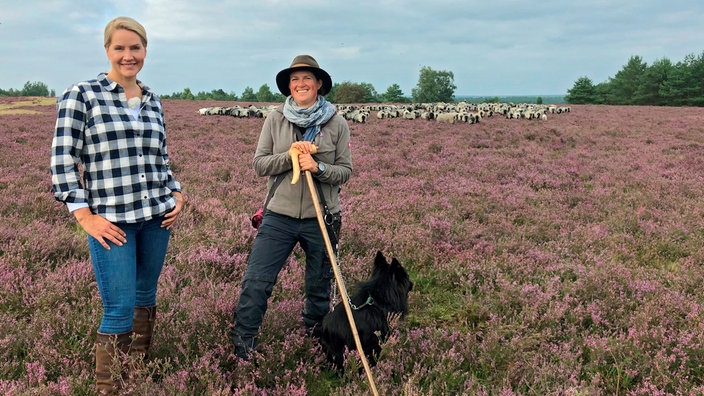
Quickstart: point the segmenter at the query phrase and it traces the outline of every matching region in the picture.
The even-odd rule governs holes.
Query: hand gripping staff
[[[353,317],[348,295],[336,260],[336,256],[333,250],[331,241],[328,234],[314,182],[310,171],[304,171],[311,197],[315,208],[317,218],[334,274],[340,293],[340,298],[342,301],[350,324],[357,350],[366,373],[373,395],[378,396],[378,392],[375,385],[369,365],[363,350],[355,322]],[[300,166],[298,157],[301,153],[297,148],[293,147],[289,150],[293,165],[292,185],[300,179]],[[317,147],[312,144],[311,154],[317,153]]]

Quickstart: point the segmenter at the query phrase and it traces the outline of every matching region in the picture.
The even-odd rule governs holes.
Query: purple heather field
[[[400,259],[416,284],[410,295],[410,315],[395,325],[372,374],[381,395],[704,395],[704,108],[580,106],[544,120],[507,119],[497,114],[477,124],[445,124],[424,120],[370,118],[366,124],[351,123],[354,175],[342,189],[343,211],[340,262],[348,287],[368,277],[376,250]],[[126,387],[136,395],[370,395],[369,383],[356,356],[350,355],[342,377],[330,370],[319,347],[302,331],[303,256],[297,248],[278,279],[262,329],[255,363],[238,361],[233,355],[228,331],[254,234],[248,218],[265,201],[265,179],[256,177],[250,164],[263,119],[197,114],[200,107],[233,105],[221,102],[164,100],[172,171],[184,187],[188,205],[174,230],[157,294],[159,308],[152,360],[137,373],[137,380]],[[86,235],[51,192],[49,161],[55,114],[53,101],[2,97],[0,109],[0,395],[93,395],[94,340],[102,309],[88,254]]]

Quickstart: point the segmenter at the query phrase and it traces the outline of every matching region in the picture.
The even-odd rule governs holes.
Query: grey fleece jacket
[[[267,115],[261,131],[253,161],[254,170],[258,176],[269,176],[267,189],[271,188],[277,175],[284,178],[276,190],[268,205],[268,210],[294,218],[316,218],[316,213],[304,174],[295,185],[291,185],[292,173],[292,162],[288,152],[292,144],[296,139],[296,134],[292,124],[284,117],[281,105]],[[320,182],[326,202],[331,213],[337,213],[341,211],[339,196],[341,185],[348,181],[352,173],[352,168],[349,127],[346,120],[336,113],[327,123],[313,142],[319,149],[313,156],[316,161],[324,163],[326,167],[325,171],[320,175],[313,174]]]

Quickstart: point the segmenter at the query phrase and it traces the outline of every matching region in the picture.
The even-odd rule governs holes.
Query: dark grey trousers
[[[317,219],[297,219],[267,211],[254,241],[241,289],[238,303],[234,312],[234,324],[231,334],[237,355],[244,358],[255,345],[255,340],[267,308],[268,301],[280,271],[298,242],[305,253],[305,303],[302,316],[306,328],[311,329],[320,323],[329,310],[330,298],[330,282],[333,275],[331,265]],[[340,221],[336,221],[335,232],[339,233]]]

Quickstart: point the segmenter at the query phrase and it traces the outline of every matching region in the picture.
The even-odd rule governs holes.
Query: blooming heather
[[[365,124],[351,123],[354,175],[342,189],[343,221],[339,262],[348,287],[369,276],[375,251],[399,258],[415,282],[407,320],[397,322],[372,373],[381,394],[554,395],[659,395],[704,393],[704,230],[704,108],[585,106],[540,121],[485,117],[480,124],[444,124],[426,120],[378,119],[372,115]],[[321,348],[305,333],[302,326],[304,254],[297,248],[278,279],[263,325],[255,362],[240,362],[234,357],[228,331],[255,231],[248,220],[266,198],[265,180],[255,176],[251,163],[263,119],[197,115],[198,108],[233,104],[221,102],[164,100],[172,170],[184,187],[187,204],[174,230],[157,296],[160,312],[155,331],[153,357],[128,390],[145,395],[352,395],[370,393],[357,359],[349,358],[344,376],[338,377],[326,364]],[[0,324],[0,394],[86,394],[92,392],[93,339],[102,312],[83,232],[63,206],[53,200],[49,174],[50,147],[55,118],[53,104],[28,104],[0,113]],[[0,106],[20,101],[16,98],[0,98]]]

